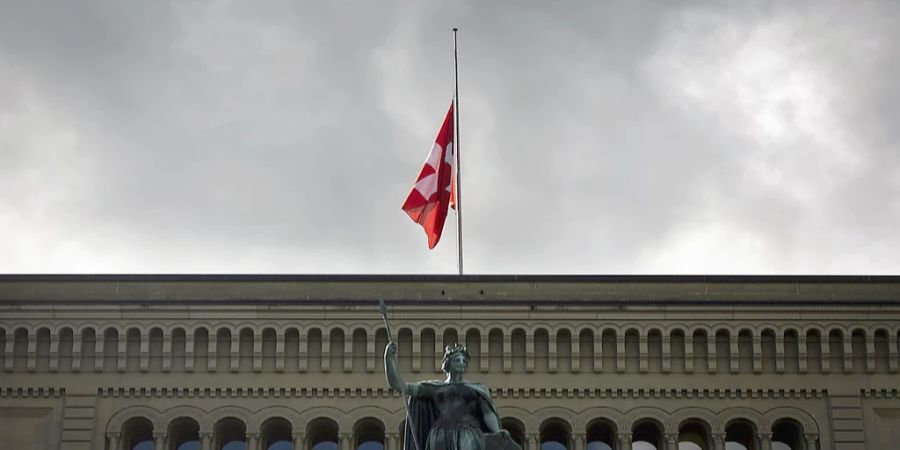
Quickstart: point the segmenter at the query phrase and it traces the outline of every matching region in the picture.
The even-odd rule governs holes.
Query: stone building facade
[[[439,378],[443,347],[458,342],[466,345],[471,356],[468,379],[489,385],[503,425],[526,450],[697,450],[847,450],[900,448],[900,389],[897,351],[900,340],[900,277],[686,276],[152,276],[0,275],[0,431],[4,449],[125,450],[402,450],[404,410],[400,396],[386,388],[381,354],[388,340],[376,301],[385,300],[406,381]]]

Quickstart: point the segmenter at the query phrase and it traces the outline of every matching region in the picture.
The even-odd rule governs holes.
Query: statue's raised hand
[[[385,350],[385,358],[392,358],[396,356],[397,350],[397,345],[393,342],[389,342],[386,347]]]

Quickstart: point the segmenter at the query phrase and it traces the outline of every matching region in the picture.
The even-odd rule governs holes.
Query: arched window
[[[731,361],[731,348],[730,343],[731,339],[731,335],[729,331],[725,329],[720,329],[715,333],[716,355],[716,359],[717,371],[721,373],[729,372],[731,369],[730,365]]]
[[[875,370],[882,373],[887,372],[889,367],[889,358],[888,335],[887,331],[883,329],[880,329],[875,332],[874,337],[875,363]]]
[[[357,422],[354,426],[354,438],[356,445],[356,450],[384,450],[385,436],[385,431],[384,424],[380,421],[374,418],[366,418]]]
[[[36,370],[40,372],[47,371],[49,367],[50,351],[50,329],[45,327],[37,330],[36,335],[36,358],[35,362]]]
[[[596,420],[588,424],[586,432],[586,442],[587,440],[586,450],[612,450],[615,446],[616,429],[612,422],[604,420]]]
[[[786,373],[795,373],[799,372],[799,340],[797,330],[790,329],[785,331],[784,336],[784,369]]]
[[[131,328],[126,331],[126,371],[136,371],[139,369],[141,360],[141,341],[142,337],[140,329],[135,328]]]
[[[465,341],[465,345],[470,356],[469,371],[472,372],[486,366],[486,361],[482,361],[481,348],[481,334],[479,330],[475,328],[471,328],[466,332]]]
[[[261,350],[261,356],[262,370],[269,372],[274,370],[276,366],[277,333],[274,328],[265,328],[262,332],[261,337],[262,341]]]
[[[571,429],[568,423],[560,419],[550,419],[542,424],[540,428],[540,434],[541,450],[565,450],[569,448],[569,443],[571,439]]]
[[[698,329],[693,332],[693,344],[694,370],[697,372],[707,372],[709,369],[708,359],[709,357],[708,336],[705,330]]]
[[[739,420],[729,423],[726,427],[726,439],[725,450],[758,450],[755,428],[751,422],[743,420]]]
[[[662,338],[660,330],[649,330],[647,338],[648,348],[648,353],[647,357],[648,361],[648,371],[654,373],[658,373],[662,371]]]
[[[490,330],[488,337],[488,350],[489,352],[488,360],[489,371],[499,373],[502,371],[503,351],[503,338],[504,340],[503,331],[497,328],[495,328]],[[524,345],[522,351],[524,356]]]
[[[562,329],[557,332],[556,340],[557,352],[557,370],[563,373],[567,373],[571,372],[572,354],[572,336],[570,330]]]
[[[232,332],[226,328],[220,328],[216,334],[216,354],[208,356],[211,358],[215,358],[216,362],[215,366],[218,371],[226,371],[230,369]]]
[[[299,370],[300,332],[298,328],[290,328],[285,331],[284,351],[285,363],[285,372],[294,373]]]
[[[102,358],[102,355],[96,355],[96,346],[97,332],[92,328],[85,328],[81,330],[81,371],[93,371],[96,363],[96,358]]]
[[[322,342],[323,338],[321,330],[317,328],[311,328],[307,333],[307,367],[310,373],[322,372]]]
[[[141,417],[135,417],[125,421],[122,426],[122,431],[121,441],[123,445],[121,449],[128,450],[154,450],[153,431],[153,425],[148,419]]]
[[[197,421],[192,418],[183,417],[175,419],[171,422],[168,428],[168,437],[167,441],[169,450],[201,450],[201,444],[199,436],[199,425]]]
[[[525,448],[525,427],[523,423],[517,419],[511,418],[503,418],[501,421],[501,427],[509,432],[511,437],[520,447]]]
[[[407,373],[412,369],[412,331],[408,328],[403,328],[398,331],[397,354],[397,361],[400,371]]]
[[[683,373],[685,370],[685,336],[683,331],[675,329],[671,332],[670,336],[671,358],[671,365],[673,373]]]
[[[59,361],[58,366],[60,371],[67,371],[71,370],[72,366],[73,346],[74,334],[71,328],[66,327],[59,331],[59,340],[58,353]]]
[[[426,372],[432,372],[439,371],[440,368],[437,359],[438,357],[436,353],[436,336],[435,331],[431,328],[424,328],[420,334],[422,352],[421,353],[421,362],[422,370]]]
[[[104,331],[103,342],[103,370],[107,372],[117,371],[118,351],[118,342],[120,337],[117,328],[109,327]]]
[[[601,333],[602,350],[602,363],[604,371],[608,371],[615,372],[617,365],[617,336],[615,330],[610,329],[606,329]]]
[[[814,329],[809,329],[806,334],[807,358],[807,370],[811,373],[821,373],[822,369],[822,344],[821,335],[819,331]]]
[[[335,371],[341,371],[344,369],[345,341],[345,334],[343,330],[339,328],[333,328],[330,333],[329,339],[330,339],[329,349],[330,353],[330,370]]]
[[[366,330],[358,328],[353,331],[352,340],[352,348],[353,370],[355,372],[365,372],[367,363],[367,352],[368,336]]]
[[[256,338],[254,330],[248,327],[246,327],[239,330],[238,335],[239,342],[238,347],[238,366],[240,371],[247,372],[252,370],[254,355],[254,342]]]
[[[663,440],[661,424],[651,420],[643,420],[637,422],[632,429],[632,450],[660,450]]]
[[[338,428],[337,423],[329,419],[323,418],[319,418],[309,423],[308,428],[308,434],[310,446],[310,450],[338,450]]]
[[[514,330],[511,335],[511,347],[512,371],[520,373],[525,371],[526,363],[525,365],[526,353],[526,334],[524,330],[519,328]],[[503,354],[501,350],[501,358]]]
[[[640,352],[639,333],[637,329],[630,329],[625,332],[625,356],[626,372],[631,373],[635,373],[639,371]]]
[[[753,344],[753,336],[751,331],[747,329],[743,329],[738,334],[738,357],[739,373],[753,373],[753,355],[754,351]]]
[[[534,339],[534,367],[536,372],[541,373],[545,373],[548,371],[549,359],[549,334],[547,330],[543,328],[541,328],[535,331],[533,339]]]
[[[840,330],[832,330],[829,334],[830,362],[830,368],[833,373],[836,373],[844,371],[844,357],[843,334]]]
[[[163,346],[163,331],[158,327],[153,327],[148,334],[148,363],[149,371],[154,372],[158,372],[162,370]]]
[[[592,330],[588,329],[582,329],[579,334],[580,369],[584,372],[590,372],[594,370],[594,356],[595,352],[594,345],[594,334]]]
[[[775,332],[770,329],[766,329],[761,332],[760,340],[762,356],[761,354],[762,371],[766,373],[774,373],[776,368],[776,347]]]
[[[277,417],[268,419],[261,424],[260,429],[260,441],[262,450],[292,450],[293,446],[292,439],[292,427],[290,422],[283,418]]]
[[[709,430],[706,424],[696,420],[692,420],[681,425],[679,429],[679,443],[678,450],[709,450],[711,447],[709,441]]]
[[[186,361],[185,362],[186,352],[186,331],[182,328],[177,328],[172,330],[171,337],[172,342],[171,347],[171,353],[170,366],[172,371],[180,372],[184,370]]]
[[[795,421],[787,419],[775,423],[772,428],[772,450],[800,450],[804,449],[802,435],[802,429]]]
[[[866,372],[867,358],[866,334],[864,330],[857,329],[852,332],[851,337],[852,356],[853,372],[858,373]]]
[[[383,357],[378,357],[384,354],[384,351],[389,339],[387,335],[386,329],[382,327],[377,329],[375,333],[375,362],[377,371],[382,372],[384,371],[384,366]]]
[[[210,358],[215,362],[216,354],[209,354],[209,345],[210,339],[216,339],[215,335],[211,335],[209,330],[204,327],[199,327],[191,331],[194,333],[194,366],[195,370],[208,370]]]
[[[246,435],[246,426],[243,421],[236,418],[231,417],[220,420],[214,427],[214,450],[247,450]]]

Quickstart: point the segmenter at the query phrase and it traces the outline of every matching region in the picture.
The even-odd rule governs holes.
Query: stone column
[[[620,450],[631,450],[632,446],[633,435],[630,433],[618,433],[619,447]]]
[[[757,436],[759,437],[761,450],[772,450],[771,442],[772,434],[770,433],[761,433]]]
[[[526,443],[527,447],[526,450],[540,450],[540,435],[537,433],[532,433],[527,435],[526,439]]]
[[[201,442],[201,450],[211,450],[212,446],[213,434],[212,432],[200,432],[199,435]]]
[[[807,446],[807,450],[817,450],[818,434],[812,433],[805,433],[804,436]]]
[[[714,433],[712,436],[713,446],[714,450],[725,450],[726,436],[724,433]]]
[[[352,433],[339,433],[339,450],[352,450],[351,445]]]
[[[666,447],[667,450],[678,450],[678,437],[679,437],[678,433],[665,433]]]
[[[302,432],[295,432],[292,434],[293,446],[293,450],[306,450],[307,445],[306,442],[306,434]]]
[[[105,434],[109,442],[109,450],[120,450],[120,441],[121,433],[117,432],[110,432]]]
[[[260,435],[258,432],[250,432],[246,433],[247,441],[247,450],[258,450],[258,447]]]
[[[586,450],[586,433],[577,433],[573,435],[574,446],[574,450]]]
[[[385,436],[385,450],[398,450],[399,438],[399,433],[387,433]]]
[[[167,432],[158,432],[154,431],[152,434],[154,441],[154,450],[165,450],[165,446],[167,438]]]

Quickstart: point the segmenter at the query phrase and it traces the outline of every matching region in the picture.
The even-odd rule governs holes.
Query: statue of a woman
[[[491,450],[495,448],[517,448],[509,437],[509,433],[501,428],[498,416],[487,387],[464,380],[463,376],[468,366],[469,356],[465,348],[457,344],[446,347],[442,365],[447,379],[406,384],[401,377],[396,362],[397,346],[392,342],[385,348],[385,370],[388,383],[392,388],[402,391],[409,400],[408,406],[409,418],[406,429],[405,450]],[[489,445],[485,443],[485,434],[492,437]],[[415,441],[421,448],[415,449]],[[415,439],[410,435],[415,432]]]

